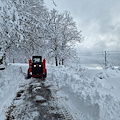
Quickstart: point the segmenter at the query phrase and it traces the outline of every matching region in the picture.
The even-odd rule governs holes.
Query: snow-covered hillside
[[[82,67],[81,66],[79,70],[75,70],[75,69],[71,67],[58,66],[58,67],[51,65],[47,64],[47,67],[48,75],[46,79],[46,84],[48,84],[54,86],[58,86],[53,88],[56,90],[55,98],[56,98],[59,105],[65,106],[72,115],[72,117],[76,120],[119,120],[120,118],[120,95],[117,93],[120,89],[119,84],[120,86],[120,70],[116,69],[109,69],[105,70],[101,69],[87,69]],[[26,84],[30,81],[26,80],[24,74],[27,70],[28,66],[27,64],[10,64],[5,71],[0,71],[0,106],[0,120],[4,120],[7,109],[10,105],[21,85]]]

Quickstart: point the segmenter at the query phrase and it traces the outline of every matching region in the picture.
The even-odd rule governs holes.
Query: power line
[[[120,53],[120,51],[107,51],[110,53]]]
[[[81,56],[85,56],[98,55],[103,55],[103,52],[89,52],[85,53],[79,53],[77,54]]]
[[[117,56],[119,57],[120,55],[119,56],[120,52],[120,51],[104,51],[100,52],[84,52],[78,53],[78,56],[82,58],[86,57],[84,58],[87,60],[86,58],[87,56],[89,60],[91,60],[95,59],[96,61],[97,58],[101,60],[103,57],[104,61],[103,63],[105,68],[106,69],[110,63],[111,60],[115,61],[112,59],[113,57],[115,58],[113,59],[119,60],[120,58],[118,58],[116,59],[116,55]],[[114,62],[111,64],[116,64]],[[109,59],[110,56],[110,61]]]
[[[101,52],[88,52],[76,53],[79,55],[99,55],[102,54],[100,55],[104,54],[105,51]],[[107,55],[109,53],[120,53],[120,51],[106,51]]]

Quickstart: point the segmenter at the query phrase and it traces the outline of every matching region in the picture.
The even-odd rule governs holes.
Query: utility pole
[[[105,70],[107,67],[107,52],[105,50]]]

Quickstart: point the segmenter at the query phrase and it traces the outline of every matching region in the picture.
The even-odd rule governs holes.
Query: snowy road
[[[7,120],[42,120],[71,120],[73,119],[70,113],[71,112],[67,112],[67,108],[66,110],[65,106],[61,106],[61,104],[59,105],[56,98],[52,94],[53,91],[54,93],[55,87],[53,86],[46,86],[44,81],[41,79],[36,79],[32,78],[29,83],[24,85],[25,86],[21,86],[21,90],[19,91],[18,92],[15,98],[12,103],[12,104],[9,108],[8,112],[7,113]]]

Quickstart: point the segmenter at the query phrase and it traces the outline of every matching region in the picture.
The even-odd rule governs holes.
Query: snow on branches
[[[60,13],[54,9],[50,11],[45,7],[44,2],[43,0],[9,0],[7,1],[7,5],[8,7],[2,12],[2,16],[3,20],[1,24],[0,23],[1,29],[2,27],[1,32],[5,38],[3,41],[7,43],[8,46],[9,44],[9,53],[11,49],[13,53],[14,53],[12,48],[19,52],[20,49],[17,49],[17,47],[21,47],[22,49],[21,48],[22,53],[21,58],[23,58],[23,56],[27,56],[28,58],[33,55],[41,55],[50,61],[55,61],[56,66],[60,64],[64,64],[64,61],[74,55],[73,49],[77,42],[81,42],[82,41],[81,32],[78,31],[75,23],[69,12],[65,11],[66,12]],[[10,9],[12,11],[9,13]],[[13,55],[15,58],[14,54]]]

